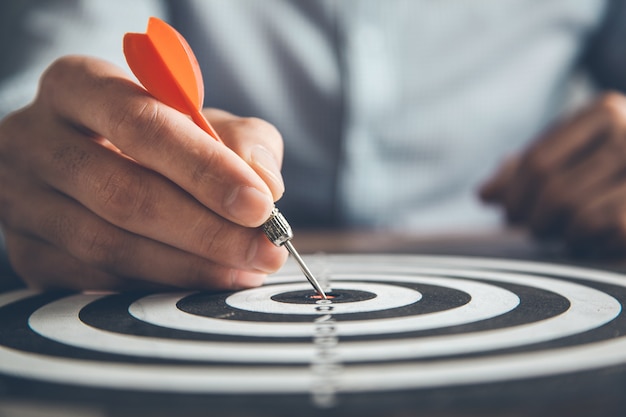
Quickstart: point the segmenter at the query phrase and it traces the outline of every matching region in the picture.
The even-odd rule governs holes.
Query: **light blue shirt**
[[[21,29],[31,36],[16,38],[30,51],[0,83],[0,114],[24,104],[34,95],[36,77],[54,57],[68,53],[96,55],[125,66],[121,52],[121,38],[126,31],[144,31],[149,14],[164,17],[188,39],[203,69],[206,91],[205,105],[267,120],[279,127],[285,142],[284,174],[287,192],[278,205],[293,225],[371,227],[421,231],[460,231],[498,225],[499,213],[480,204],[475,191],[505,156],[523,148],[569,103],[572,82],[585,42],[602,21],[606,2],[597,0],[309,0],[179,0],[166,3],[147,1],[45,1],[41,7],[19,12]]]

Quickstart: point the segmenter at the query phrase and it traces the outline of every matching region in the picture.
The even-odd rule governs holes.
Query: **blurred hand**
[[[564,239],[573,252],[580,255],[617,256],[626,254],[626,98],[618,93],[607,93],[578,114],[551,129],[524,152],[504,163],[500,169],[481,189],[481,196],[485,201],[502,205],[510,222],[527,226],[537,237],[554,237]]]
[[[274,247],[257,227],[268,218],[273,206],[284,190],[280,170],[283,149],[281,136],[271,125],[258,119],[240,118],[219,110],[207,110],[206,114],[227,146],[212,139],[184,115],[158,102],[130,80],[123,71],[103,61],[84,57],[64,57],[52,64],[42,77],[37,97],[31,105],[5,118],[0,126],[0,221],[5,233],[9,258],[16,272],[31,286],[47,288],[98,289],[117,289],[161,285],[179,287],[235,289],[259,285],[265,275],[278,269],[285,261],[287,254],[283,248]]]

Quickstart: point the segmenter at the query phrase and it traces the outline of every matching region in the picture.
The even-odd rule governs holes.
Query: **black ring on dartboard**
[[[347,341],[398,339],[450,334],[458,334],[475,331],[491,330],[525,324],[553,317],[569,309],[569,301],[556,293],[527,286],[484,280],[474,279],[514,292],[520,299],[520,304],[513,310],[503,315],[472,323],[427,330],[373,335],[342,336],[342,340]],[[406,306],[371,312],[346,313],[333,316],[337,322],[356,320],[374,320],[384,318],[405,317],[444,311],[467,304],[472,297],[464,292],[446,287],[418,283],[366,280],[369,282],[400,286],[416,290],[422,294],[422,300]],[[177,303],[178,308],[191,314],[209,317],[226,316],[226,320],[250,320],[250,312],[228,306],[228,311],[223,310],[228,294],[224,295],[222,301],[214,304],[207,298],[212,296],[203,292],[186,297]],[[253,321],[272,322],[310,322],[317,316],[313,315],[283,315],[263,313],[253,313]],[[445,276],[454,278],[467,279],[450,275]]]
[[[21,351],[53,356],[116,362],[173,364],[211,364],[207,361],[187,361],[145,357],[139,357],[98,352],[54,342],[35,333],[28,326],[28,317],[39,308],[68,294],[43,294],[27,298],[0,308],[0,319],[4,324],[5,331],[0,334],[0,344]],[[138,337],[176,338],[192,340],[216,340],[216,336],[163,328],[139,321],[128,314],[127,309],[132,302],[149,294],[146,293],[124,293],[105,297],[87,305],[80,313],[80,317],[86,324],[113,332],[128,334]],[[565,346],[582,344],[621,336],[626,328],[626,318],[621,313],[616,319],[605,325],[587,332],[551,341],[512,348],[460,356],[465,357],[488,355],[498,352],[509,352],[548,349]],[[461,333],[464,327],[466,331],[478,331],[482,329],[494,329],[512,326],[507,322],[507,317],[515,313],[516,309],[508,314],[471,324],[430,331],[412,332],[410,338],[444,332]],[[613,296],[622,302],[626,299],[626,288],[593,282],[578,280],[579,283],[595,288]],[[520,309],[525,305],[532,306],[532,290],[538,290],[532,287],[526,287],[526,291],[520,291]],[[220,361],[220,365],[239,366],[262,366],[268,364],[238,363],[226,364]],[[245,343],[257,338],[241,337],[227,338]],[[366,340],[370,338],[361,336],[352,338],[342,338],[342,340]],[[491,281],[484,281],[513,289],[510,285]],[[405,333],[392,335],[395,338],[409,337]],[[280,339],[272,338],[272,342],[276,343]],[[545,295],[550,296],[550,292],[544,291]],[[293,343],[293,337],[286,340]],[[443,358],[438,357],[429,360],[438,360]],[[219,340],[225,340],[221,334]],[[422,360],[410,359],[414,362]]]
[[[423,296],[419,301],[406,306],[386,309],[369,312],[345,313],[335,316],[337,321],[363,320],[373,320],[383,318],[425,314],[438,312],[462,306],[468,303],[471,299],[470,295],[462,291],[446,287],[417,283],[369,280],[359,282],[382,284],[404,287],[420,292]],[[296,322],[311,323],[319,314],[281,314],[253,312],[236,308],[228,305],[226,300],[232,293],[197,293],[186,297],[177,302],[177,307],[182,311],[195,315],[214,318],[218,317],[230,320],[258,322]],[[353,291],[343,289],[342,293],[346,294],[346,298],[351,298],[347,293]],[[282,294],[290,294],[290,290]],[[353,295],[356,300],[358,295]]]
[[[243,343],[277,343],[310,342],[310,337],[237,336],[196,332],[174,329],[165,330],[159,326],[141,321],[127,313],[129,305],[143,296],[120,293],[92,302],[80,311],[80,319],[88,325],[108,331],[141,336],[185,340],[228,341],[239,341]],[[531,287],[498,282],[488,282],[517,294],[520,299],[519,305],[511,311],[503,315],[471,323],[427,330],[373,335],[342,336],[341,341],[360,341],[397,339],[456,334],[503,328],[530,323],[556,316],[569,308],[569,302],[563,297],[555,293]],[[472,298],[467,294],[459,290],[426,284],[384,281],[390,285],[399,285],[419,291],[422,295],[422,300],[406,306],[372,312],[338,314],[332,317],[338,322],[354,320],[373,320],[390,317],[404,317],[443,311],[465,305]],[[177,307],[186,313],[225,320],[261,322],[312,322],[318,315],[288,315],[253,312],[232,307],[224,301],[233,293],[229,292],[203,292],[187,296],[177,302]]]
[[[336,288],[331,291],[326,291],[325,295],[330,299],[333,304],[340,304],[360,302],[376,298],[376,294],[371,292],[351,289],[347,290],[340,288]],[[322,299],[322,296],[310,290],[300,290],[296,291],[289,291],[271,296],[270,299],[277,302],[302,305],[305,304],[311,305],[316,304]]]
[[[342,336],[341,341],[360,341],[410,338],[484,331],[510,327],[544,320],[562,313],[569,308],[569,301],[557,293],[532,287],[485,279],[472,279],[472,281],[482,282],[507,289],[520,297],[520,304],[513,310],[500,316],[467,324],[435,329],[391,334],[351,336]],[[409,306],[377,312],[340,314],[334,316],[336,321],[370,319],[372,315],[380,314],[373,318],[406,316],[416,313],[420,314],[445,310],[429,304],[441,299],[448,300],[453,299],[449,293],[438,293],[438,291],[450,291],[450,288],[413,283],[386,281],[367,281],[392,285],[400,285],[420,291],[424,297],[419,302]],[[206,308],[212,305],[210,298],[215,297],[225,300],[231,293],[216,294],[212,293],[197,293],[184,298],[177,303],[178,307],[189,313],[208,316]],[[221,309],[213,313],[228,317],[224,319],[242,320],[249,312],[244,311],[228,306],[230,314],[226,315]],[[617,292],[626,291],[620,287],[599,284],[592,281],[583,281],[581,285],[598,286]],[[218,340],[242,340],[248,342],[257,340],[268,341],[264,338],[234,337],[219,335]],[[295,340],[306,342],[307,338],[272,338],[271,342],[291,342]],[[284,317],[274,318],[272,314],[258,314],[266,317],[266,321],[283,321]],[[559,346],[568,344],[555,341],[543,343],[543,346]],[[459,302],[460,306],[469,301],[469,296],[461,291],[453,290],[467,298]],[[214,335],[200,335],[202,340],[216,340]],[[446,274],[445,277],[468,279],[467,277]],[[298,320],[301,315],[289,315],[290,320]],[[519,348],[509,348],[510,351],[528,349],[524,346]],[[611,335],[614,329],[599,338]],[[316,316],[306,316],[311,320]],[[562,279],[556,275],[551,278]],[[574,341],[574,335],[568,338]]]

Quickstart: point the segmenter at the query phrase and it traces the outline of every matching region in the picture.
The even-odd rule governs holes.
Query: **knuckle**
[[[131,137],[135,140],[127,141],[126,146],[127,149],[137,145],[141,142],[151,142],[154,146],[158,146],[157,140],[165,133],[166,119],[162,113],[161,106],[156,100],[142,96],[140,100],[135,98],[127,100],[122,106],[115,106],[111,109],[109,122],[111,137]],[[115,80],[111,82],[119,82]]]
[[[84,71],[87,58],[79,56],[67,55],[58,58],[51,63],[44,71],[41,76],[39,81],[38,94],[36,100],[49,104],[54,102],[58,96],[57,92],[61,89],[68,88],[68,86],[74,85],[77,81],[76,77],[84,77]]]
[[[123,224],[128,222],[137,216],[141,216],[148,219],[153,217],[154,213],[154,203],[148,196],[143,178],[130,170],[120,170],[111,172],[98,180],[95,186],[95,193],[96,203],[103,211],[108,219],[114,223],[119,224]]]
[[[52,97],[52,93],[64,83],[68,73],[70,72],[72,66],[74,65],[72,57],[67,56],[63,56],[52,62],[41,75],[39,84],[40,98],[48,97]]]
[[[220,167],[223,163],[223,155],[217,150],[212,148],[210,149],[206,149],[202,156],[202,162],[197,162],[190,165],[190,173],[192,184],[196,184],[209,186],[214,185],[214,180],[218,174],[219,170],[215,167]]]
[[[84,260],[88,263],[100,269],[109,270],[114,267],[123,259],[123,254],[126,253],[125,246],[121,240],[117,237],[115,232],[109,227],[97,227],[90,229],[90,233],[82,234],[77,246],[77,250],[80,258]]]
[[[196,246],[202,255],[210,258],[214,258],[225,240],[219,237],[223,237],[225,232],[224,230],[225,226],[222,222],[215,224],[200,228],[203,230],[197,238]]]

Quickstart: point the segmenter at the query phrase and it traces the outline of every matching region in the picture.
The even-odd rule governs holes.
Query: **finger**
[[[483,201],[488,202],[500,202],[504,197],[514,174],[517,171],[520,160],[518,155],[507,159],[498,169],[495,174],[480,187],[479,194]]]
[[[600,198],[616,186],[625,172],[623,164],[622,150],[617,150],[610,143],[624,142],[623,132],[614,132],[611,140],[608,140],[585,159],[574,165],[557,172],[547,179],[543,188],[531,210],[529,221],[531,229],[540,236],[554,235],[562,233],[577,207]]]
[[[607,93],[602,95],[583,110],[573,117],[554,127],[536,140],[534,144],[530,146],[529,154],[540,155],[544,166],[563,166],[574,164],[581,159],[585,158],[598,144],[590,138],[597,138],[602,139],[604,133],[609,131],[617,125],[623,126],[626,119],[626,99],[621,93]]]
[[[271,190],[274,200],[280,199],[284,192],[284,184],[280,170],[283,153],[283,143],[281,135],[274,126],[258,118],[241,118],[221,110],[213,109],[204,109],[204,113],[219,134],[225,144],[246,161],[265,182]]]
[[[509,185],[507,194],[505,198],[505,206],[509,219],[514,222],[525,221],[528,217],[531,207],[535,202],[543,187],[547,178],[575,163],[596,147],[601,140],[610,124],[603,106],[596,104],[572,119],[552,129],[531,146],[529,150],[523,155],[517,172]]]
[[[113,290],[126,289],[130,286],[125,280],[87,266],[48,243],[38,239],[32,238],[7,230],[5,234],[6,245],[10,248],[8,256],[13,268],[20,277],[32,288],[53,290],[60,289],[82,290],[86,289],[97,290]]]
[[[236,289],[260,285],[265,274],[252,271],[245,271],[220,265],[200,257],[143,237],[122,230],[104,221],[74,201],[54,192],[49,192],[47,196],[39,195],[32,202],[25,198],[17,209],[5,212],[3,216],[7,221],[9,228],[23,234],[27,233],[66,251],[69,255],[93,268],[118,277],[125,277],[178,287]]]
[[[591,200],[577,211],[567,229],[566,240],[570,248],[577,254],[601,254],[605,251],[610,250],[607,255],[620,251],[626,254],[626,202],[624,196],[626,192],[626,183],[612,189],[603,195]]]
[[[106,138],[118,148],[142,165],[167,177],[191,194],[203,204],[227,219],[245,226],[259,226],[268,218],[273,207],[273,199],[269,188],[250,166],[229,148],[211,138],[183,114],[155,100],[147,92],[131,82],[121,70],[105,62],[87,58],[72,57],[62,59],[53,64],[42,78],[40,100],[42,104],[50,106],[59,116],[75,125],[82,126]]]
[[[130,291],[134,290],[155,291],[170,291],[176,288],[172,286],[156,284],[147,281],[124,277],[119,277],[93,268],[79,261],[60,249],[44,241],[9,231],[5,235],[7,242],[11,249],[9,256],[12,264],[19,275],[29,287],[44,290],[56,290],[60,289],[82,291],[86,290],[95,291]],[[32,262],[35,258],[38,262]]]
[[[102,218],[123,229],[148,237],[221,264],[240,269],[253,269],[258,271],[273,272],[281,266],[284,259],[284,252],[265,239],[260,230],[243,227],[225,220],[204,207],[187,193],[165,178],[89,140],[84,140],[78,132],[69,130],[57,140],[43,143],[37,151],[33,151],[31,158],[39,168],[36,174],[47,184],[78,201]]]

